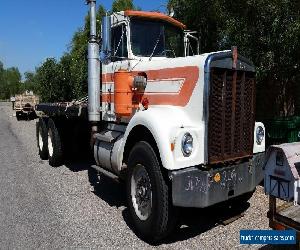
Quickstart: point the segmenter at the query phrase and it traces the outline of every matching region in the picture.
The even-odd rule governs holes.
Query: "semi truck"
[[[30,118],[31,120],[36,118],[35,107],[39,102],[39,97],[35,95],[34,95],[32,91],[25,91],[25,92],[19,95],[16,95],[15,98],[14,108],[16,111],[16,116],[17,120],[25,119],[29,120]]]
[[[96,0],[86,0],[90,8],[90,36],[88,46],[88,99],[70,103],[40,103],[37,107],[39,118],[37,125],[37,143],[41,159],[49,159],[49,165],[58,166],[62,164],[65,152],[73,145],[76,135],[88,134],[95,162],[92,167],[103,174],[125,182],[128,205],[134,230],[144,240],[156,242],[170,234],[175,226],[179,208],[184,207],[204,208],[229,200],[245,201],[249,199],[257,186],[263,179],[263,168],[265,145],[265,129],[263,123],[255,121],[255,67],[251,61],[239,54],[235,46],[230,50],[199,54],[199,41],[194,32],[188,31],[184,24],[163,13],[129,10],[113,13],[104,17],[102,21],[101,40],[96,31]],[[77,132],[71,132],[75,126]]]

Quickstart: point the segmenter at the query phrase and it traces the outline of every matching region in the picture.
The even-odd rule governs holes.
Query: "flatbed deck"
[[[41,103],[36,105],[36,112],[38,117],[50,117],[57,116],[55,117],[74,118],[78,118],[86,120],[88,120],[88,107],[87,98],[83,98],[83,99],[76,101],[68,102],[46,103]]]

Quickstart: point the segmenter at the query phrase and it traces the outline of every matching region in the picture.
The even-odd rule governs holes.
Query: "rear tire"
[[[128,161],[127,188],[127,197],[128,205],[134,228],[138,236],[147,241],[153,243],[155,243],[168,235],[174,228],[177,223],[177,217],[171,200],[170,189],[163,177],[160,167],[160,165],[154,150],[148,142],[142,141],[136,144],[130,153]]]
[[[53,167],[57,167],[61,165],[62,165],[63,159],[63,154],[61,138],[59,134],[58,128],[56,126],[53,120],[51,119],[49,119],[48,124],[48,152],[49,164]]]
[[[20,121],[22,118],[22,112],[18,111],[17,113],[16,111],[16,117],[17,121]]]
[[[39,155],[42,160],[47,160],[48,158],[48,141],[47,143],[48,137],[48,132],[46,123],[45,119],[39,118],[39,120],[36,124],[36,134],[37,144],[39,152]]]

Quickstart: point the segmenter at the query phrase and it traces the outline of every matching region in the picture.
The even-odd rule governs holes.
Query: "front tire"
[[[62,165],[63,159],[63,154],[61,138],[59,134],[58,128],[56,126],[53,120],[51,119],[49,119],[48,124],[48,152],[49,164],[53,167],[57,167],[61,165]]]
[[[44,119],[40,118],[39,117],[39,121],[36,124],[36,132],[37,144],[39,152],[39,155],[42,160],[47,160],[48,158],[48,141],[47,143],[48,137],[47,139],[48,132],[46,123]]]
[[[160,165],[154,150],[148,142],[142,141],[136,144],[130,153],[128,161],[127,188],[127,195],[128,205],[134,228],[137,234],[143,239],[149,242],[155,243],[168,235],[175,226],[177,221],[176,219],[175,210],[172,204],[169,187],[163,177],[160,167]]]

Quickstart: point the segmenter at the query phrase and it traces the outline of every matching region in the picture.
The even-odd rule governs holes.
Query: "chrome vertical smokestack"
[[[88,113],[89,121],[95,122],[100,121],[100,71],[99,48],[99,44],[97,39],[96,24],[96,0],[87,0],[87,4],[89,4],[90,8],[90,34],[88,46]]]

